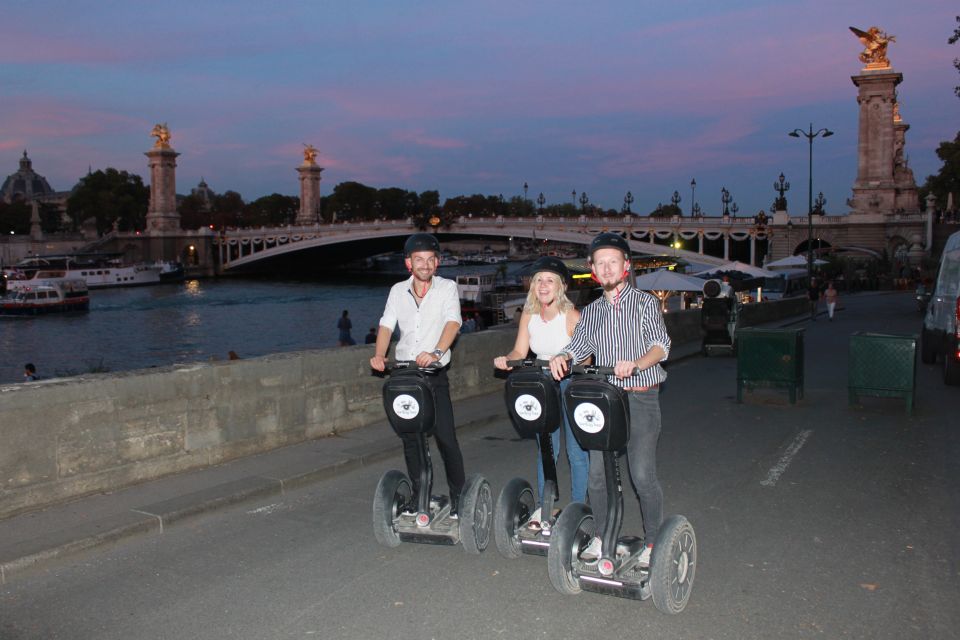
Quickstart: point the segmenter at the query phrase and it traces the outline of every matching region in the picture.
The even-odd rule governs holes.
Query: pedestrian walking
[[[667,376],[660,363],[667,359],[671,344],[658,299],[631,286],[626,279],[632,271],[629,246],[624,238],[616,233],[604,232],[594,238],[590,247],[591,272],[603,289],[603,295],[584,308],[571,340],[549,363],[554,379],[561,380],[568,370],[568,360],[580,362],[593,355],[597,366],[614,367],[615,373],[610,382],[626,391],[630,410],[629,441],[625,451],[632,485],[639,499],[644,532],[644,547],[639,557],[639,566],[649,566],[651,552],[663,519],[663,492],[656,473],[656,451],[661,429],[659,388]],[[597,533],[602,532],[606,524],[606,499],[603,452],[591,450],[588,490]],[[602,554],[599,534],[579,554],[581,561],[589,564],[598,562]]]
[[[839,296],[838,292],[834,286],[834,281],[829,281],[828,286],[824,293],[824,297],[828,314],[828,320],[832,322],[837,302]]]
[[[457,518],[460,495],[465,481],[462,453],[457,439],[447,371],[451,361],[450,349],[460,329],[461,315],[458,291],[455,282],[436,275],[440,257],[440,244],[432,234],[418,233],[409,237],[404,245],[405,264],[412,276],[391,288],[379,326],[374,356],[370,360],[371,369],[385,371],[387,354],[394,329],[399,326],[400,338],[394,350],[397,360],[415,360],[420,368],[439,362],[442,367],[434,374],[425,376],[435,395],[435,439],[444,463],[450,496],[451,518]],[[401,508],[410,515],[416,514],[419,497],[421,460],[416,434],[402,434],[401,438],[408,475],[412,483],[412,499]]]
[[[509,353],[494,359],[494,367],[503,370],[509,370],[507,361],[525,358],[531,349],[543,364],[563,349],[569,341],[580,318],[580,314],[566,295],[566,289],[570,278],[569,271],[561,260],[551,257],[542,257],[534,263],[526,304],[519,323],[514,347]],[[571,502],[585,502],[586,496],[589,456],[577,443],[565,412],[562,421],[563,429],[555,429],[551,434],[552,447],[555,461],[559,455],[561,430],[566,440],[566,450],[571,476]],[[539,531],[541,525],[544,477],[542,457],[537,455],[538,494],[541,502],[531,517],[529,527]],[[565,379],[560,383],[561,390],[565,389],[569,381]]]

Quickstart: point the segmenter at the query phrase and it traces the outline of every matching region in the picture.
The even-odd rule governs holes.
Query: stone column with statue
[[[304,163],[297,168],[300,182],[300,209],[296,218],[296,224],[302,226],[318,224],[320,220],[320,186],[322,167],[318,166],[316,162],[318,151],[313,145],[304,144]]]
[[[887,34],[876,26],[864,31],[851,27],[849,28],[865,47],[858,57],[865,65],[859,74],[850,78],[858,88],[859,119],[858,144],[858,170],[851,201],[852,214],[873,214],[918,213],[919,209],[916,184],[912,172],[907,166],[904,152],[905,134],[909,126],[902,120],[897,99],[896,87],[904,80],[902,74],[894,70],[887,55],[888,44],[895,41],[895,37]]]
[[[176,195],[176,181],[175,174],[177,153],[170,145],[170,133],[166,124],[156,124],[150,134],[157,139],[153,148],[146,153],[151,176],[150,187],[150,200],[146,217],[146,233],[151,236],[180,230],[180,217],[177,210]]]

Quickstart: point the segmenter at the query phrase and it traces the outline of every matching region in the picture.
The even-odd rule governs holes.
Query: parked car
[[[943,381],[949,385],[960,385],[960,231],[949,236],[945,246],[933,291],[927,306],[921,336],[921,361],[926,364],[935,364],[939,358],[943,361]]]

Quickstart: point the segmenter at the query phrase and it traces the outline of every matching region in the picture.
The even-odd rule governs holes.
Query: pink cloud
[[[467,143],[461,140],[453,138],[428,135],[422,128],[417,130],[403,131],[396,132],[391,136],[395,141],[414,144],[419,146],[436,149],[455,149],[467,147]]]

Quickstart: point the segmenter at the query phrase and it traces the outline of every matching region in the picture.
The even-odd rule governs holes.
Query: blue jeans
[[[551,435],[551,439],[555,463],[559,456],[560,444],[560,431],[564,432],[566,443],[567,459],[569,464],[571,477],[571,501],[584,502],[586,497],[589,462],[589,453],[580,448],[572,432],[565,409],[563,415],[562,427],[554,431]],[[542,457],[539,453],[539,440],[538,442],[537,472],[538,484],[538,493],[542,504],[544,481],[544,475]],[[569,378],[560,381],[561,395],[569,383]]]
[[[628,392],[630,408],[630,438],[626,448],[626,453],[630,477],[639,501],[646,540],[651,543],[655,542],[663,517],[663,493],[656,474],[656,451],[661,429],[661,417],[658,388],[643,392]],[[590,451],[589,491],[591,506],[599,535],[605,525],[607,497],[602,451]]]

